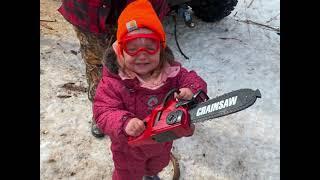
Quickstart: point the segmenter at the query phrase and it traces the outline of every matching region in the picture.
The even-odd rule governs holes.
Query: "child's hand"
[[[179,94],[175,93],[175,98],[181,99],[188,100],[192,99],[193,94],[191,90],[188,88],[183,88],[179,89],[180,93]]]
[[[125,128],[125,132],[130,136],[137,136],[141,134],[145,129],[145,126],[143,121],[137,118],[134,118],[130,119],[126,127]]]

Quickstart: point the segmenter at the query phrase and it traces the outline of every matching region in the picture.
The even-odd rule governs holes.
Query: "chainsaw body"
[[[174,92],[178,92],[175,88],[167,94],[162,103],[152,110],[151,114],[144,119],[146,125],[146,129],[140,136],[136,137],[129,137],[128,142],[129,145],[134,146],[145,144],[153,144],[171,141],[178,138],[190,136],[193,134],[195,127],[190,121],[190,116],[188,112],[189,108],[194,104],[196,99],[199,100],[199,98],[194,98],[188,101],[182,100],[176,100],[173,96]],[[201,97],[198,94],[197,97]],[[200,101],[206,101],[204,99]],[[204,96],[207,97],[207,95]]]

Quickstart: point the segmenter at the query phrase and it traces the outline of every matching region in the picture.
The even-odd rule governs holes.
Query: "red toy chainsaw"
[[[166,142],[183,137],[187,137],[192,135],[195,127],[193,123],[201,122],[234,113],[245,109],[254,104],[257,98],[261,98],[260,90],[242,89],[236,90],[218,97],[211,99],[201,90],[194,95],[191,100],[178,100],[173,97],[175,92],[179,93],[178,89],[173,89],[168,92],[162,103],[152,110],[151,114],[144,119],[146,127],[145,131],[140,135],[136,137],[129,137],[128,144],[132,146],[137,146],[147,144],[152,144]]]

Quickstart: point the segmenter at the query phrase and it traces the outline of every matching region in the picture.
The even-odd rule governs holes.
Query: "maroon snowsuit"
[[[93,113],[98,125],[103,132],[109,136],[112,142],[111,147],[115,169],[113,175],[113,180],[141,180],[143,175],[155,175],[168,165],[170,158],[170,153],[172,146],[172,142],[161,143],[153,145],[145,145],[137,147],[132,147],[127,144],[127,136],[124,129],[129,119],[136,117],[140,119],[143,119],[150,114],[152,109],[157,105],[161,103],[167,92],[173,88],[178,88],[189,87],[194,93],[201,89],[207,92],[207,83],[193,71],[188,72],[185,68],[181,67],[180,71],[175,77],[171,77],[167,79],[165,84],[159,88],[154,90],[147,89],[139,86],[139,80],[136,78],[123,80],[116,74],[114,74],[104,66],[103,71],[102,78],[97,88],[94,102]]]

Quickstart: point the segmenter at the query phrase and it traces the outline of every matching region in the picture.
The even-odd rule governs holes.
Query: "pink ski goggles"
[[[151,55],[157,53],[160,47],[160,38],[154,33],[150,33],[152,34],[138,34],[128,35],[121,39],[121,40],[119,43],[122,51],[123,49],[128,55],[133,56],[137,55],[139,52],[144,51]]]

